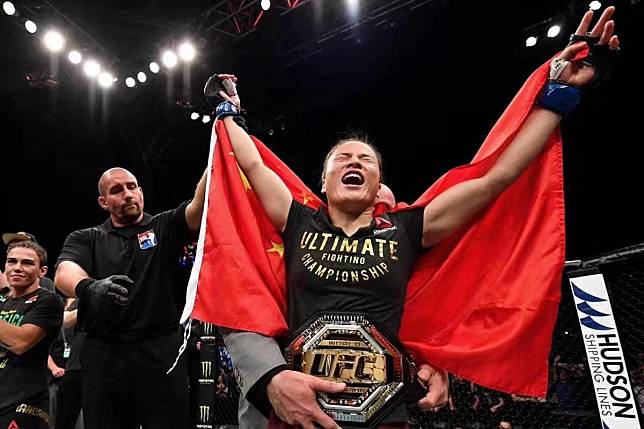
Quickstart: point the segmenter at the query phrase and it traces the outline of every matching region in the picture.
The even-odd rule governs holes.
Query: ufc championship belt
[[[374,428],[395,407],[403,402],[415,402],[424,396],[426,389],[417,378],[417,368],[410,355],[406,353],[397,338],[388,334],[364,314],[337,313],[317,313],[294,335],[294,339],[286,349],[286,359],[289,369],[330,381],[345,383],[347,389],[338,393],[317,392],[317,400],[323,411],[345,428]]]

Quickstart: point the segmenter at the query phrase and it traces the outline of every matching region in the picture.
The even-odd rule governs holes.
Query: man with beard
[[[68,296],[79,298],[78,320],[79,330],[88,332],[79,358],[83,367],[82,405],[86,426],[95,429],[135,428],[142,424],[143,429],[188,428],[188,379],[185,359],[180,359],[173,371],[167,374],[181,345],[179,318],[184,304],[186,283],[178,264],[171,262],[178,260],[183,246],[193,240],[200,225],[204,200],[205,174],[201,178],[192,200],[181,204],[175,209],[153,216],[144,212],[144,196],[135,176],[124,168],[112,168],[103,173],[98,184],[98,204],[111,215],[103,224],[71,233],[67,238],[58,260],[55,285]]]

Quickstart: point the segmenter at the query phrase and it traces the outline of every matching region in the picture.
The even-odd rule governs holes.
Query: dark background
[[[364,131],[384,154],[386,180],[401,201],[411,201],[448,169],[469,161],[496,120],[529,73],[562,47],[587,7],[587,2],[527,1],[360,1],[361,13],[354,21],[346,14],[345,0],[311,0],[285,14],[286,1],[275,0],[255,31],[240,39],[215,31],[204,31],[204,12],[216,2],[186,0],[179,2],[102,0],[61,2],[15,2],[21,17],[0,15],[0,180],[2,184],[0,232],[33,232],[55,260],[68,232],[102,222],[107,217],[96,204],[98,176],[110,166],[124,166],[137,175],[146,195],[146,211],[153,213],[173,207],[191,195],[207,161],[211,125],[189,119],[191,111],[208,112],[200,93],[206,78],[214,72],[233,72],[240,78],[239,89],[253,131],[309,184],[316,190],[324,153],[346,131]],[[621,54],[610,81],[586,95],[582,105],[563,125],[564,139],[568,260],[581,258],[644,241],[644,227],[641,214],[642,72],[636,65],[643,48],[643,7],[637,0],[609,2],[617,6],[616,31],[622,42]],[[189,68],[178,66],[174,71],[152,75],[147,68],[148,61],[159,60],[161,49],[189,35],[198,44],[199,56]],[[66,51],[77,45],[109,66],[121,81],[105,92],[66,59]],[[64,52],[54,55],[44,49],[40,40],[45,25],[57,25],[69,38]],[[543,36],[553,16],[564,24],[561,36],[546,41]],[[122,82],[143,69],[149,81],[129,90]],[[27,82],[25,74],[38,77],[51,75],[55,87]],[[26,32],[21,22],[32,16],[40,28],[34,36]],[[530,50],[523,45],[531,27],[540,44]],[[188,110],[177,102],[195,104]]]

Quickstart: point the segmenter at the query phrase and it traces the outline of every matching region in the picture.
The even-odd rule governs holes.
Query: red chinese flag
[[[545,396],[547,385],[547,363],[553,329],[556,318],[565,248],[561,134],[556,130],[546,147],[516,182],[465,227],[422,255],[417,262],[408,290],[399,338],[419,361],[431,363],[487,387],[519,395]],[[208,188],[207,215],[203,222],[191,290],[198,285],[192,316],[197,319],[239,330],[253,331],[271,336],[287,335],[283,246],[280,236],[271,225],[236,162],[223,123],[217,122],[214,127],[212,160]],[[430,187],[412,206],[425,205],[437,195],[457,183],[483,175],[488,171],[523,124],[547,76],[547,64],[533,73],[491,131],[471,164],[451,170]],[[265,163],[283,179],[297,201],[315,208],[323,204],[297,177],[294,173],[260,142],[254,139]],[[395,210],[404,210],[410,206],[401,204]],[[189,293],[187,316],[192,307]]]

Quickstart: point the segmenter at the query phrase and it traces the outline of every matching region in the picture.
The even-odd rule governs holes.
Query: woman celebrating
[[[223,121],[238,164],[273,227],[282,234],[286,275],[288,328],[292,333],[314,314],[321,311],[344,311],[368,314],[390,332],[399,333],[407,286],[415,262],[423,250],[434,246],[464,226],[508,188],[543,150],[562,117],[569,113],[579,100],[579,89],[599,76],[601,56],[618,49],[620,41],[613,35],[612,6],[604,12],[591,32],[587,33],[593,12],[586,12],[571,43],[550,65],[550,78],[537,102],[492,166],[483,175],[452,185],[423,206],[379,215],[373,212],[381,185],[382,156],[368,142],[354,139],[339,141],[327,154],[323,167],[322,192],[326,194],[328,208],[313,209],[295,200],[287,184],[264,162],[252,139],[233,121],[239,110],[239,98],[234,89],[234,76],[219,75],[229,90],[220,94],[226,101],[218,106],[217,117]],[[276,415],[286,423],[312,429],[317,424],[325,428],[340,427],[316,403],[316,391],[341,392],[345,384],[326,381],[278,366],[265,373],[250,389],[253,394],[266,394]],[[419,377],[433,386],[418,405],[424,409],[445,403],[445,390],[434,388],[445,383],[445,372],[433,370],[429,365],[421,365]],[[406,426],[406,414],[399,407],[383,420],[384,425],[400,427]],[[583,61],[577,59],[587,47],[592,44],[590,55]],[[231,350],[238,366],[240,361]]]

